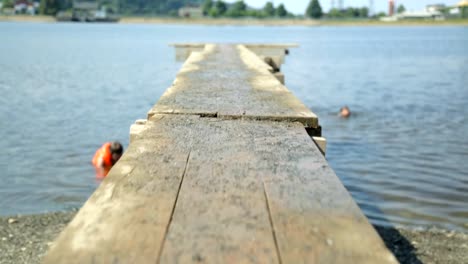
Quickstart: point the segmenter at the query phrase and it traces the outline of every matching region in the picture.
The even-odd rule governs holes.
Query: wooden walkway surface
[[[195,52],[188,58],[173,84],[164,94],[158,102],[149,112],[149,117],[155,114],[192,114],[210,116],[216,116],[220,118],[265,120],[280,121],[298,121],[309,127],[318,127],[318,117],[305,106],[283,85],[271,74],[271,67],[243,45],[236,46],[232,45],[207,45],[203,52]]]
[[[130,145],[121,159],[53,245],[44,260],[45,263],[397,263],[337,177],[304,128],[318,126],[318,118],[276,80],[265,63],[243,45],[207,45],[203,51],[193,52],[182,68],[175,81],[149,113],[147,121],[133,126]]]

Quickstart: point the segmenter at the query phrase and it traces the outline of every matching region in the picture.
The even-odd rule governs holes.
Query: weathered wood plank
[[[85,204],[76,216],[59,237],[44,259],[44,263],[153,263],[157,260],[159,251],[162,245],[172,213],[191,147],[191,130],[181,128],[177,131],[173,131],[171,123],[159,122],[157,128],[148,122],[144,129],[139,130],[139,135],[135,134],[131,145],[100,186]],[[184,121],[188,124],[192,121],[188,116]]]
[[[289,52],[289,48],[299,47],[298,45],[292,44],[245,44],[243,45],[253,52],[259,57],[263,60],[271,59],[275,66],[279,69],[284,62],[286,56]]]
[[[190,55],[192,52],[203,51],[206,44],[202,43],[196,43],[190,44],[187,43],[183,44],[170,44],[175,47],[175,53],[177,62],[178,61],[184,62]]]
[[[350,259],[370,263],[392,263],[390,254],[324,159],[300,123],[241,120],[224,120],[186,115],[155,115],[134,133],[132,142],[128,150],[103,183],[61,235],[45,259],[45,263],[193,263],[348,263]]]
[[[330,168],[317,147],[301,130],[295,130],[289,132],[272,134],[265,133],[264,143],[256,145],[257,157],[262,157],[256,170],[263,179],[271,216],[281,258],[283,263],[397,263],[394,257],[386,248],[381,239],[367,220],[331,168]],[[271,151],[267,151],[270,146],[280,146]]]
[[[45,263],[295,263],[397,263],[329,166],[305,130],[318,127],[317,117],[285,88],[271,73],[273,69],[243,45],[207,45],[202,52],[192,52],[173,85],[149,113],[147,121],[140,121],[131,127],[131,144],[122,158],[58,239],[45,258]]]
[[[279,66],[284,62],[284,56],[288,54],[290,48],[295,48],[299,45],[290,43],[278,44],[244,43],[246,44],[238,44],[244,46],[253,52],[262,59],[267,57],[274,58],[275,63]],[[176,51],[176,60],[184,62],[190,56],[191,52],[203,51],[206,43],[174,43],[170,46],[174,46]]]
[[[210,135],[209,139],[201,138],[195,139],[181,190],[162,255],[162,263],[184,263],[194,259],[207,263],[272,263],[280,260],[284,263],[379,263],[396,263],[395,259],[387,250],[380,238],[366,219],[303,128],[300,123],[259,122],[235,120],[231,121],[203,118],[199,122],[206,124],[199,131],[201,135]],[[279,249],[276,256],[272,252],[272,237]]]
[[[264,193],[262,178],[254,177],[255,163],[255,157],[252,148],[258,126],[253,121],[231,120],[219,120],[211,118],[203,118],[199,121],[205,125],[199,129],[200,137],[194,143],[179,197],[163,251],[161,259],[162,263],[189,263],[193,262],[212,263],[279,263]]]
[[[182,68],[173,84],[163,95],[158,102],[148,113],[148,117],[157,114],[192,114],[206,116],[217,116],[222,118],[264,120],[302,122],[305,126],[316,128],[318,124],[317,116],[304,105],[285,87],[279,82],[271,72],[271,67],[264,62],[250,50],[241,45],[206,45],[204,52],[192,52]]]
[[[229,167],[246,167],[251,168],[246,177],[256,179],[261,178],[264,183],[272,220],[281,258],[284,263],[397,263],[395,259],[387,250],[380,238],[361,212],[351,197],[327,163],[316,146],[307,135],[302,127],[297,124],[272,123],[256,122],[255,124],[243,123],[229,125],[225,123],[225,130],[233,131],[232,140],[241,146],[244,140],[247,147],[236,147],[229,144],[229,150],[247,159],[237,159],[237,166]],[[221,154],[214,151],[215,156]]]

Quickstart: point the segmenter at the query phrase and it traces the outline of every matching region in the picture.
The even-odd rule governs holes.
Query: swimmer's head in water
[[[340,111],[339,115],[342,117],[347,118],[351,115],[351,112],[348,106],[345,106],[341,108]]]
[[[110,146],[110,149],[112,156],[113,163],[116,163],[120,158],[123,152],[123,147],[120,142],[116,141],[114,142],[112,142]]]

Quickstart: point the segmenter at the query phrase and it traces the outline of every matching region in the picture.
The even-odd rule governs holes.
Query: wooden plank
[[[157,127],[149,122],[133,136],[132,142],[120,160],[112,169],[109,174],[67,227],[61,234],[52,247],[45,258],[43,263],[153,263],[157,260],[159,251],[162,245],[172,213],[186,165],[191,146],[191,135],[190,124],[193,120],[189,116],[185,120],[187,127],[180,127],[178,131],[172,131],[171,124],[166,122],[159,122]]]
[[[313,136],[312,138],[314,142],[323,154],[325,155],[327,147],[327,140],[325,138],[321,137],[319,137]]]
[[[184,263],[198,261],[207,263],[397,263],[393,257],[327,163],[300,123],[264,122],[241,120],[222,120],[211,118],[203,118],[199,121],[205,125],[198,128],[201,135],[209,135],[209,137],[195,139],[177,204],[162,253],[161,263]],[[278,250],[274,254],[273,244]]]
[[[279,263],[264,193],[262,178],[253,177],[255,166],[252,148],[255,137],[250,134],[255,132],[257,122],[237,120],[222,120],[211,118],[203,118],[199,121],[205,125],[199,131],[200,135],[193,147],[180,193],[161,258],[161,263],[190,263],[194,262],[211,263]]]
[[[271,73],[273,69],[243,45],[207,45],[202,52],[192,52],[172,86],[148,114],[148,120],[138,121],[131,129],[131,143],[125,154],[59,238],[45,259],[45,263],[184,263],[190,262],[226,263],[397,263],[329,166],[304,128],[318,128],[318,118],[285,88]]]
[[[285,44],[277,43],[266,44],[258,43],[247,43],[243,44],[239,44],[246,47],[253,52],[262,59],[266,57],[275,58],[275,62],[279,63],[278,66],[280,66],[284,61],[284,57],[288,52],[290,48],[295,48],[299,46],[297,44],[289,43],[283,43]],[[174,43],[169,45],[174,47],[176,51],[176,59],[183,62],[190,56],[191,52],[202,51],[207,43]]]
[[[148,113],[148,117],[157,114],[190,114],[206,116],[216,116],[222,118],[241,119],[302,122],[304,126],[316,128],[318,124],[317,116],[304,105],[283,85],[271,73],[272,69],[256,55],[243,45],[206,45],[204,52],[193,52],[183,66],[172,86],[165,92],[158,102]]]
[[[268,151],[255,154],[262,159],[258,161],[256,172],[263,179],[272,221],[282,263],[397,263],[394,257],[387,249],[379,236],[367,220],[333,171],[329,166],[317,147],[301,130],[278,131],[264,138],[264,143],[256,145],[256,149],[267,149],[271,146],[281,146]]]
[[[298,47],[298,45],[292,44],[245,44],[244,46],[253,52],[259,57],[263,60],[270,59],[273,61],[274,65],[279,69],[285,60],[285,56],[289,53],[289,48],[293,48]]]
[[[362,263],[396,263],[327,163],[300,123],[242,120],[224,120],[186,115],[156,115],[134,132],[130,147],[102,184],[59,238],[45,259],[45,263],[252,263],[347,263],[351,260],[358,260]]]
[[[176,60],[179,61],[183,62],[189,57],[192,52],[203,51],[205,47],[205,44],[201,43],[196,44],[196,43],[191,44],[187,43],[183,44],[170,44],[175,47]]]

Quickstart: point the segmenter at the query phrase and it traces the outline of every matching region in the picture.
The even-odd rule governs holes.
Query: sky
[[[424,9],[426,5],[431,4],[436,4],[440,3],[448,5],[454,5],[460,0],[395,0],[395,6],[402,4],[410,11],[420,10]],[[283,3],[288,11],[297,14],[304,14],[305,11],[310,0],[269,0],[277,6],[281,3]],[[356,7],[369,6],[370,0],[342,0],[344,8],[350,6]],[[374,4],[374,12],[387,11],[388,9],[388,0],[373,0]],[[256,8],[260,8],[264,6],[267,0],[243,0],[250,6]],[[323,9],[326,13],[330,9],[332,0],[320,0],[319,1]],[[338,6],[339,0],[333,0],[335,2],[335,6]],[[232,0],[226,2],[236,2]]]

